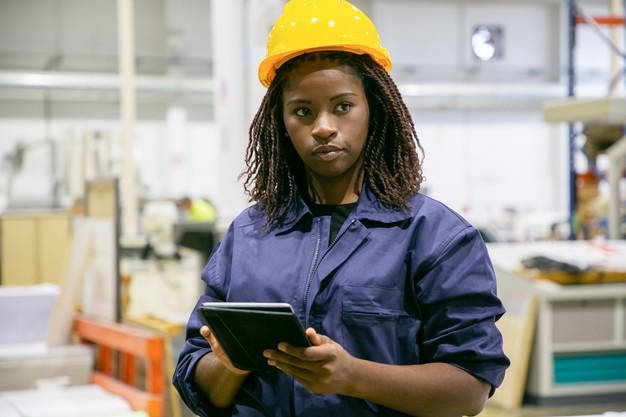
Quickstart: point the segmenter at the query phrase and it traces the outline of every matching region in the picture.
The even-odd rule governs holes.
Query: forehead
[[[356,71],[350,66],[338,60],[322,59],[315,57],[315,58],[303,60],[292,67],[286,74],[284,88],[285,92],[299,88],[307,81],[329,81],[335,83],[344,83],[355,84],[362,88],[362,82]]]

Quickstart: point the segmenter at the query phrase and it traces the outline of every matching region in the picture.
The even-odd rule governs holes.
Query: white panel
[[[35,145],[25,152],[21,169],[13,178],[11,197],[14,202],[19,201],[51,202],[52,189],[51,166],[51,150],[50,146],[36,144],[44,140],[43,137],[32,139],[27,139],[22,142],[26,145],[33,144]]]
[[[166,39],[166,30],[165,23],[166,21],[164,9],[163,0],[134,0],[135,27],[136,53],[137,56],[146,58],[161,57],[165,55]],[[140,60],[137,64],[141,64]]]
[[[610,72],[611,60],[614,53],[607,42],[607,39],[611,39],[611,27],[607,25],[600,25],[599,30],[605,37],[604,39],[591,24],[580,24],[576,26],[576,45],[574,51],[574,59],[577,84],[582,84],[595,81],[600,81],[607,86],[607,93],[610,77]],[[609,5],[610,1],[606,1],[605,4],[582,4],[584,12],[593,16],[607,17],[611,15]],[[624,26],[614,26],[613,29],[616,29],[617,36],[614,40],[621,51],[625,51],[624,42]],[[623,59],[620,64],[623,68]]]
[[[219,195],[221,204],[221,214],[224,219],[231,219],[240,212],[247,202],[241,185],[238,181],[238,177],[243,169],[243,164],[247,142],[249,119],[242,119],[242,109],[246,99],[247,91],[242,81],[245,77],[244,65],[245,35],[243,27],[240,23],[245,15],[243,0],[211,0],[213,29],[214,33],[212,45],[214,52],[214,77],[216,85],[216,93],[214,97],[215,121],[219,130],[220,153],[219,170],[221,179]]]
[[[565,144],[558,130],[541,122],[541,113],[537,111],[453,111],[443,112],[421,110],[414,115],[417,133],[425,150],[424,171],[426,178],[424,191],[455,209],[477,224],[487,224],[503,216],[506,209],[512,208],[521,213],[562,211],[566,206],[567,189],[566,185]]]
[[[534,3],[526,2],[522,3],[493,2],[468,4],[466,8],[466,21],[464,29],[464,48],[467,64],[474,65],[480,62],[473,55],[470,48],[470,40],[471,34],[476,26],[484,24],[489,25],[498,25],[503,28],[504,42],[504,56],[500,59],[484,64],[484,66],[517,68],[546,69],[556,64],[558,57],[558,34],[556,30],[558,26],[556,19],[558,15],[555,5],[548,3]]]
[[[165,14],[166,24],[165,31],[166,47],[170,54],[177,54],[187,59],[199,60],[192,65],[193,70],[207,72],[209,60],[212,56],[211,41],[211,26],[210,1],[204,0],[165,0],[166,8]]]
[[[70,55],[104,55],[113,56],[117,54],[118,36],[117,27],[117,2],[104,0],[94,0],[87,2],[79,0],[66,0],[57,4],[53,14],[49,16],[56,26],[54,36],[57,41],[58,52],[62,54],[66,60]]]
[[[201,197],[205,197],[212,201],[217,207],[219,213],[220,205],[222,199],[220,193],[220,174],[219,133],[216,125],[212,123],[196,123],[190,125],[188,131],[188,142],[186,172],[188,180],[184,190],[187,195]],[[239,194],[241,190],[236,190]]]
[[[43,2],[39,0],[33,0],[9,1],[3,0],[1,5],[0,22],[0,50],[17,52],[22,51],[47,51],[54,45],[55,35],[54,37],[55,23],[51,16],[55,15],[55,6],[59,3],[53,2]]]
[[[137,165],[138,195],[142,197],[168,197],[169,171],[167,168],[171,157],[168,153],[168,138],[166,125],[162,122],[137,122],[135,128],[135,139],[134,137],[135,149],[134,154]]]
[[[378,29],[383,45],[389,50],[394,65],[398,67],[405,66],[421,67],[426,66],[457,66],[459,57],[458,50],[459,9],[456,3],[450,2],[397,0],[393,1],[373,1],[373,12],[371,17]]]
[[[513,2],[491,1],[487,2],[445,1],[380,0],[372,2],[372,19],[379,29],[383,44],[390,50],[396,73],[407,77],[406,67],[412,67],[414,79],[445,78],[451,80],[463,78],[494,81],[493,76],[503,72],[518,76],[537,78],[542,81],[547,79],[556,80],[559,57],[559,8],[556,2]],[[470,46],[471,31],[479,24],[492,24],[502,26],[504,32],[505,54],[500,60],[484,64],[473,56]],[[476,67],[479,71],[467,71]]]
[[[167,140],[167,151],[168,157],[167,164],[163,169],[168,172],[168,182],[167,191],[168,195],[175,195],[175,190],[183,190],[187,187],[185,185],[188,180],[186,169],[188,162],[186,152],[188,145],[188,132],[187,113],[184,108],[176,106],[172,106],[168,109],[166,118]]]

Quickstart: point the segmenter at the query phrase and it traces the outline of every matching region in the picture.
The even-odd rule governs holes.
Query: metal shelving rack
[[[609,238],[626,238],[626,232],[620,228],[625,216],[619,200],[618,183],[622,175],[621,170],[626,168],[626,102],[626,98],[610,96],[596,99],[576,98],[576,75],[574,57],[576,42],[576,26],[582,24],[588,24],[593,26],[598,34],[606,40],[611,50],[626,62],[626,54],[599,30],[599,25],[625,25],[625,17],[613,16],[595,17],[587,14],[575,0],[568,0],[567,5],[568,31],[567,76],[567,99],[551,100],[544,104],[544,120],[551,122],[568,122],[568,128],[569,207],[570,221],[570,239],[574,239],[574,220],[577,207],[576,188],[576,175],[574,161],[576,150],[576,139],[579,133],[575,126],[575,122],[594,122],[612,124],[623,124],[625,128],[625,136],[607,152],[611,161],[611,168],[609,174],[609,182],[611,190],[611,201],[609,211]],[[611,80],[611,89],[615,87],[618,80],[625,75],[626,71],[622,69],[614,80]],[[626,13],[626,0],[624,0],[624,10]]]
[[[529,402],[548,405],[594,402],[608,402],[623,397],[626,390],[626,376],[623,365],[626,358],[626,283],[608,283],[584,285],[561,285],[546,281],[535,281],[534,288],[539,300],[537,326],[526,392]],[[576,175],[574,164],[577,134],[575,123],[594,123],[626,126],[626,97],[618,97],[610,94],[602,98],[581,98],[575,96],[576,76],[574,65],[574,54],[576,43],[576,25],[591,24],[597,29],[599,25],[624,25],[624,17],[592,17],[586,14],[574,0],[568,0],[568,91],[567,98],[545,102],[543,109],[544,120],[550,122],[568,122],[569,162],[570,219],[574,218],[577,207],[576,194]],[[610,161],[609,180],[611,188],[611,205],[609,213],[610,239],[625,239],[626,233],[618,227],[624,223],[626,213],[620,212],[620,198],[615,191],[626,167],[626,128],[624,135],[607,150]],[[579,242],[554,242],[572,249],[588,243]],[[610,47],[626,63],[626,54],[611,42]],[[619,77],[624,77],[626,73],[623,68],[611,83],[614,88]],[[574,229],[572,221],[570,239],[574,240]],[[626,0],[623,8],[626,15]]]

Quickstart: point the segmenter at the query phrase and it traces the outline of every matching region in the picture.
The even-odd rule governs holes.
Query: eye
[[[347,102],[342,102],[344,103],[340,103],[336,108],[336,111],[339,112],[343,112],[343,113],[347,112],[352,108],[352,104]]]
[[[311,113],[311,111],[307,108],[300,108],[295,111],[296,116],[305,117],[310,115]]]

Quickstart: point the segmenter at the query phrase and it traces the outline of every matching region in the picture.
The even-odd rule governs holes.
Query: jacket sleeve
[[[415,287],[422,314],[423,330],[419,348],[422,360],[426,362],[444,362],[454,365],[493,385],[490,396],[502,382],[506,370],[510,363],[503,351],[503,338],[495,322],[506,312],[497,294],[495,273],[485,245],[477,230],[468,225],[461,230],[451,233],[449,238],[440,240],[440,247],[430,249],[431,257],[423,273],[416,278]]]

